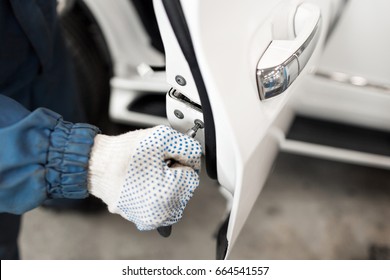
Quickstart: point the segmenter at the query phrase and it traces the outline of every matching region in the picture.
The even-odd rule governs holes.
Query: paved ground
[[[281,154],[276,161],[275,167],[233,251],[232,258],[238,259],[369,259],[369,248],[373,245],[390,246],[390,172],[386,171],[285,154]],[[213,183],[203,177],[203,182],[186,211],[183,221],[173,228],[173,234],[169,239],[160,238],[156,232],[138,232],[135,227],[115,215],[104,213],[96,215],[90,215],[75,213],[56,213],[43,209],[34,210],[24,216],[21,239],[22,258],[27,259],[213,259],[215,255],[215,242],[213,236],[224,210],[224,200]]]

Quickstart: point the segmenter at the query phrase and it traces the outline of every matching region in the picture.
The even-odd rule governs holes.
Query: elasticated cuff
[[[50,144],[46,169],[47,194],[49,198],[63,198],[80,199],[88,196],[87,182],[88,178],[88,164],[91,150],[96,134],[100,132],[98,128],[94,126],[82,123],[76,124],[66,122],[60,119],[50,137]]]

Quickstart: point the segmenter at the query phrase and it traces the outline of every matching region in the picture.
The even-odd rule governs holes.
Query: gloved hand
[[[89,162],[88,187],[90,193],[103,200],[108,206],[110,212],[119,214],[136,225],[139,230],[151,230],[161,226],[167,226],[176,223],[182,216],[183,211],[199,183],[199,176],[201,152],[201,146],[197,141],[166,126],[159,126],[149,129],[139,130],[116,136],[96,135]],[[165,162],[169,159],[173,159],[175,163],[170,168]]]

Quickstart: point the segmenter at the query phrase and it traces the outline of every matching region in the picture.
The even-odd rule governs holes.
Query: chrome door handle
[[[257,68],[257,82],[260,99],[264,100],[278,95],[285,91],[293,82],[298,76],[309,60],[315,48],[317,42],[319,38],[321,21],[321,13],[319,8],[315,5],[308,3],[303,3],[297,7],[294,19],[294,32],[296,36],[293,40],[273,40],[264,53],[258,63]]]

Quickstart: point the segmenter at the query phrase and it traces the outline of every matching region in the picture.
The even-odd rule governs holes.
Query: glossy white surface
[[[278,139],[273,132],[273,125],[286,129],[292,117],[286,106],[288,100],[299,86],[302,78],[298,77],[296,81],[285,94],[265,102],[260,101],[257,90],[255,75],[258,61],[274,37],[272,25],[277,17],[280,24],[285,24],[290,21],[282,18],[286,13],[279,17],[277,15],[286,5],[294,10],[303,1],[259,1],[255,0],[237,1],[216,0],[212,1],[201,0],[197,1],[181,1],[192,38],[198,62],[205,82],[214,116],[216,131],[218,180],[224,188],[234,194],[233,202],[227,236],[229,242],[228,255],[233,246],[268,175],[278,150]],[[330,2],[310,1],[320,6],[323,22],[319,42],[315,49],[307,67],[302,72],[303,76],[318,58],[321,51],[329,21]],[[155,1],[163,38],[168,43],[165,47],[168,52],[170,47],[176,52],[180,51],[168,23],[160,1]],[[182,60],[178,61],[180,54],[176,54],[176,59],[172,60],[167,55],[167,80],[174,86],[171,75],[178,72],[169,69],[186,69],[186,62]],[[191,92],[191,96],[197,92]],[[289,29],[287,25],[284,29]]]

